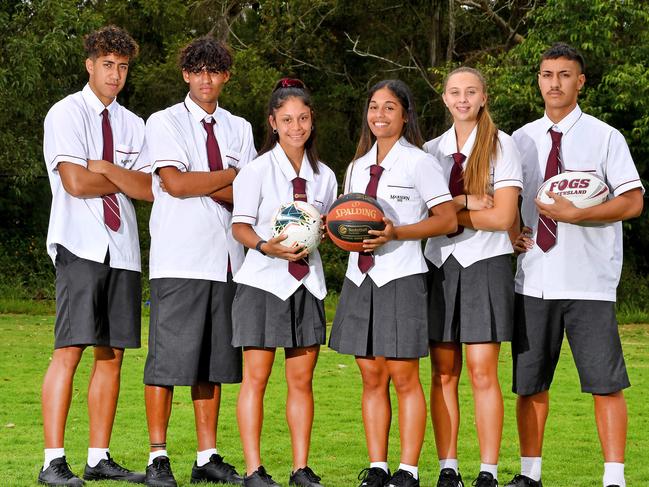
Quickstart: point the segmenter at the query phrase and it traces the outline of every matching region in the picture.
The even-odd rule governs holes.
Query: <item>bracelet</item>
[[[465,209],[469,210],[468,209],[468,195],[465,194]]]
[[[267,243],[267,241],[262,239],[258,241],[255,247],[255,250],[261,253],[262,255],[266,255],[266,254],[261,248],[264,243]]]

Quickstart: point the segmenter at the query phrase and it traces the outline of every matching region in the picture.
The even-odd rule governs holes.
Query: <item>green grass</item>
[[[0,486],[34,485],[42,460],[42,429],[39,398],[41,381],[51,355],[53,317],[49,315],[0,315],[0,378]],[[360,410],[360,379],[354,360],[323,347],[315,378],[316,411],[310,464],[328,487],[357,486],[356,474],[367,462]],[[594,423],[592,398],[579,392],[578,378],[566,345],[552,389],[552,406],[547,429],[544,460],[544,484],[549,487],[589,487],[601,485],[602,461]],[[621,331],[633,387],[627,391],[630,418],[627,457],[627,481],[630,486],[647,485],[649,465],[646,461],[646,446],[649,440],[649,412],[644,401],[649,387],[649,326],[625,325]],[[131,468],[142,470],[147,462],[148,442],[144,409],[142,378],[146,349],[127,351],[123,371],[122,388],[111,448],[114,458]],[[266,467],[285,486],[292,461],[284,412],[286,387],[283,378],[283,354],[278,352],[276,364],[267,393],[262,453]],[[189,474],[195,455],[193,415],[188,388],[177,388],[168,440],[174,470],[180,485],[189,486]],[[74,397],[67,428],[66,453],[74,471],[81,472],[86,459],[87,425],[85,397],[91,355],[87,352],[76,376]],[[506,412],[500,467],[501,484],[518,471],[519,461],[514,409],[515,397],[510,391],[510,346],[504,346],[501,358],[501,372]],[[459,445],[461,470],[469,482],[478,471],[479,461],[470,389],[464,376],[461,387],[462,422]],[[234,412],[238,386],[225,386],[219,431],[219,449],[229,462],[242,469],[243,461]],[[420,464],[423,486],[433,486],[438,468],[430,423]],[[395,413],[391,435],[390,464],[394,470],[398,463],[398,430],[395,399]],[[427,359],[421,361],[421,378],[427,391],[430,383],[430,365]],[[106,481],[95,486],[117,485]]]

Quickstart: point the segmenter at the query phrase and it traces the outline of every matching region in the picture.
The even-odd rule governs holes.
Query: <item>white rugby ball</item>
[[[322,223],[320,212],[314,207],[308,203],[301,201],[296,201],[279,206],[271,221],[273,232],[273,238],[282,235],[287,235],[287,238],[280,243],[283,245],[291,248],[296,247],[306,247],[309,253],[313,252],[318,246],[321,240],[322,233],[321,229]]]
[[[578,208],[586,208],[600,204],[607,200],[609,193],[609,189],[605,182],[593,173],[578,171],[560,173],[545,181],[539,188],[537,192],[537,197],[542,203],[553,204],[554,200],[545,193],[549,191],[561,196],[569,200]]]

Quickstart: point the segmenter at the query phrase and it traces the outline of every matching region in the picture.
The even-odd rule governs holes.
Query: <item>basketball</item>
[[[383,221],[384,213],[378,202],[373,198],[361,193],[350,193],[337,199],[331,207],[326,220],[328,234],[333,243],[343,250],[361,252],[363,251],[363,240],[376,237],[368,233],[371,230],[383,230],[386,225]]]
[[[549,191],[559,195],[569,200],[578,208],[585,208],[600,204],[607,200],[609,193],[609,189],[605,182],[593,173],[576,171],[559,174],[550,178],[541,185],[537,193],[537,197],[542,203],[553,204],[554,200],[547,195],[545,191]]]
[[[303,247],[307,249],[309,253],[313,252],[318,246],[321,240],[322,233],[321,230],[321,216],[318,210],[308,203],[301,201],[296,201],[280,206],[272,219],[273,237],[283,235],[287,235],[286,239],[280,242],[283,245],[291,248],[296,247]]]

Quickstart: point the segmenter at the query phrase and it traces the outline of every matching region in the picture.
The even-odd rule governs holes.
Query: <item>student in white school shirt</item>
[[[116,411],[124,349],[140,347],[140,312],[141,306],[140,255],[136,217],[130,198],[152,201],[148,162],[139,157],[144,141],[144,121],[117,103],[116,97],[125,85],[130,60],[137,55],[138,45],[125,30],[109,25],[86,36],[84,45],[88,56],[85,63],[89,76],[88,84],[82,90],[56,103],[45,118],[44,155],[52,192],[52,203],[47,240],[48,253],[56,266],[57,313],[55,327],[55,349],[42,387],[42,407],[45,442],[45,461],[37,480],[45,485],[82,485],[83,481],[70,471],[63,445],[66,421],[72,397],[73,378],[85,348],[93,345],[94,361],[88,389],[89,437],[88,461],[84,471],[84,479],[108,479],[141,482],[145,476],[124,469],[111,459],[108,450]]]
[[[419,358],[428,354],[428,333],[425,274],[427,269],[421,248],[420,239],[455,231],[457,220],[451,197],[436,160],[419,148],[423,143],[418,127],[413,97],[406,84],[398,80],[383,80],[369,90],[361,137],[354,160],[347,171],[345,192],[366,192],[376,197],[384,210],[386,226],[383,231],[372,231],[376,238],[365,241],[364,248],[372,254],[362,256],[357,252],[350,253],[347,271],[331,333],[329,346],[341,353],[355,355],[363,383],[362,411],[370,464],[359,476],[363,487],[419,487],[418,465],[426,424],[426,404],[419,377]],[[401,462],[394,475],[390,475],[387,462],[388,436],[391,421],[390,382],[394,384],[399,404],[399,418],[401,441]]]
[[[147,470],[147,484],[158,486],[176,486],[166,448],[168,422],[170,418],[174,385],[191,385],[198,445],[196,461],[192,469],[192,482],[202,481],[241,484],[242,480],[232,465],[225,463],[215,447],[222,383],[237,383],[241,381],[241,351],[231,346],[231,307],[236,286],[231,277],[243,262],[243,248],[231,237],[231,214],[228,205],[232,200],[232,183],[237,171],[255,156],[251,127],[248,122],[229,113],[218,104],[219,94],[229,79],[232,59],[226,47],[210,35],[194,40],[181,51],[180,64],[189,92],[184,101],[152,115],[146,125],[147,146],[151,156],[155,199],[150,220],[151,244],[150,260],[151,312],[148,353],[144,376],[146,406],[151,450]]]
[[[491,118],[487,105],[486,81],[479,71],[465,66],[450,72],[444,83],[443,100],[453,119],[453,126],[441,136],[424,145],[424,149],[439,160],[453,196],[462,232],[428,239],[424,254],[429,261],[429,322],[432,374],[430,405],[440,466],[438,487],[458,487],[463,485],[458,466],[457,444],[460,416],[458,397],[458,385],[462,367],[463,343],[474,397],[481,461],[480,471],[473,485],[480,487],[497,487],[497,468],[502,432],[504,409],[498,374],[500,343],[511,340],[513,328],[514,294],[510,255],[513,251],[508,232],[516,219],[522,174],[519,154],[511,137],[498,130]]]
[[[545,116],[524,126],[513,134],[522,156],[524,180],[522,216],[525,227],[515,242],[515,248],[520,252],[515,284],[516,296],[515,330],[512,345],[514,364],[513,391],[518,394],[517,411],[521,457],[521,472],[507,485],[511,487],[541,487],[541,456],[545,425],[549,409],[549,391],[565,330],[580,378],[582,391],[593,395],[596,422],[605,463],[602,483],[606,487],[625,487],[624,464],[627,424],[627,413],[623,390],[630,385],[625,366],[615,315],[615,299],[622,266],[622,221],[640,215],[643,205],[643,188],[625,140],[620,131],[581,111],[577,103],[578,95],[585,82],[583,57],[574,48],[558,42],[544,53],[541,60],[538,84],[545,103]],[[550,192],[554,204],[544,204],[535,199],[535,191],[546,178],[546,170],[558,165],[558,171],[586,171],[595,173],[607,183],[613,195],[608,201],[590,208],[579,209],[566,199]],[[548,219],[541,222],[539,214]]]
[[[314,414],[312,381],[320,347],[326,341],[326,325],[324,309],[326,290],[322,263],[317,249],[307,256],[306,249],[286,247],[280,243],[286,236],[272,237],[272,217],[280,205],[296,200],[306,201],[325,215],[336,196],[337,184],[333,171],[317,159],[315,115],[310,95],[302,81],[285,77],[276,84],[269,101],[267,136],[259,157],[243,169],[234,183],[235,206],[233,216],[233,233],[236,239],[249,248],[243,265],[235,277],[238,286],[233,309],[233,345],[244,347],[244,373],[238,401],[237,414],[247,470],[244,485],[248,487],[278,486],[262,465],[260,447],[264,395],[278,346],[285,349],[287,388],[286,414],[293,447],[293,462],[288,485],[306,487],[321,487],[320,479],[308,465],[311,432]]]

